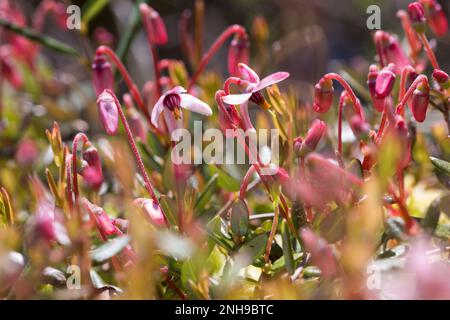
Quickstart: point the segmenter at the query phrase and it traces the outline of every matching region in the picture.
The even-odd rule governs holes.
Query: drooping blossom
[[[324,77],[319,80],[319,81],[314,87],[314,103],[313,108],[315,112],[322,113],[326,113],[330,108],[333,102],[333,94],[334,90],[333,83],[332,79]]]
[[[374,37],[374,41],[381,59],[383,60],[385,66],[390,63],[394,63],[394,71],[396,74],[400,74],[402,69],[406,66],[411,64],[409,60],[401,47],[399,42],[397,38],[393,35],[387,32],[379,30],[375,33]]]
[[[450,79],[449,75],[445,72],[441,70],[437,69],[435,69],[432,74],[433,79],[437,82],[442,89],[449,89],[450,87]]]
[[[315,151],[318,144],[326,132],[327,128],[326,123],[318,119],[316,119],[312,124],[310,128],[307,133],[305,138],[301,140],[297,138],[294,142],[294,147],[299,148],[299,155],[303,157],[309,153]]]
[[[166,220],[165,217],[158,204],[156,203],[151,199],[141,198],[137,198],[139,199],[135,199],[134,203],[142,208],[146,216],[150,221],[152,223],[157,226],[162,226],[166,224]]]
[[[423,82],[414,90],[412,98],[411,106],[411,110],[416,121],[418,122],[422,122],[426,119],[426,114],[430,98],[430,90],[428,82]]]
[[[228,54],[228,70],[231,75],[236,77],[240,75],[238,64],[243,63],[247,65],[249,62],[249,45],[248,38],[246,34],[242,35],[243,34],[236,34],[236,35],[231,42],[229,47]]]
[[[236,94],[231,94],[227,95],[222,98],[225,103],[232,105],[239,105],[249,100],[267,109],[269,107],[263,96],[260,91],[265,88],[284,80],[289,77],[289,73],[285,72],[277,72],[269,75],[261,80],[260,79],[257,73],[244,63],[239,63],[238,66],[239,72],[243,81],[242,83],[245,88],[244,93]]]
[[[117,101],[109,89],[104,89],[106,90],[102,91],[98,97],[97,102],[99,118],[105,130],[108,135],[116,135],[118,128],[118,118],[119,120],[118,108],[121,107],[117,105]]]
[[[438,36],[443,36],[447,33],[448,29],[448,20],[444,11],[441,5],[435,0],[420,0],[425,9],[426,16],[428,25],[433,32]]]
[[[425,30],[426,25],[426,21],[425,12],[423,6],[418,2],[413,2],[408,5],[408,14],[412,24],[417,33],[423,33]]]
[[[117,235],[121,235],[122,233],[113,223],[111,218],[107,215],[103,208],[91,203],[87,199],[83,198],[82,203],[84,207],[90,215],[91,219],[95,224],[99,232],[105,241],[108,236]]]
[[[376,93],[375,89],[377,80],[379,73],[379,71],[376,65],[371,65],[369,69],[368,77],[367,79],[367,83],[374,107],[378,112],[382,112],[384,109],[384,98],[379,98],[376,94]]]
[[[391,92],[393,88],[395,82],[396,76],[394,70],[395,70],[395,66],[391,63],[390,64],[381,70],[378,75],[375,86],[375,91],[376,97],[381,98],[386,98]]]
[[[165,93],[161,96],[153,108],[151,116],[151,122],[155,127],[159,126],[157,122],[160,115],[163,111],[167,121],[167,117],[166,115],[170,112],[176,120],[181,119],[182,115],[180,108],[183,108],[203,115],[210,116],[212,115],[212,111],[210,107],[205,103],[199,99],[187,93],[187,92],[184,88],[180,86],[176,86]],[[169,130],[175,128],[169,128]]]
[[[92,73],[93,85],[97,96],[101,94],[105,89],[114,90],[114,79],[111,66],[104,55],[100,54],[101,55],[96,55],[92,64]]]
[[[98,190],[103,182],[103,177],[101,164],[97,149],[91,145],[87,149],[83,151],[82,156],[84,161],[86,161],[87,165],[81,172],[82,177],[83,176],[84,180],[89,187],[95,190]]]
[[[168,38],[166,28],[164,23],[158,12],[151,7],[144,3],[142,3],[139,7],[141,14],[143,18],[143,24],[148,37],[150,41],[153,45],[163,45],[167,44]]]

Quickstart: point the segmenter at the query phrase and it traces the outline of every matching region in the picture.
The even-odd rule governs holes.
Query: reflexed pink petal
[[[239,63],[238,66],[240,73],[244,80],[254,83],[258,84],[260,80],[259,77],[255,71],[254,71],[244,63]]]
[[[166,96],[167,95],[162,95],[158,100],[154,107],[153,107],[151,115],[151,123],[156,127],[158,127],[158,120],[161,113],[163,112],[164,108],[163,102]]]
[[[289,73],[285,72],[276,72],[262,79],[258,84],[254,90],[254,91],[258,91],[263,89],[276,83],[280,82],[284,80],[290,76]]]
[[[245,93],[243,94],[232,94],[222,97],[222,101],[228,104],[233,105],[239,105],[247,101],[248,101],[252,94],[253,93]]]
[[[116,109],[121,107],[116,105],[116,101],[109,91],[105,90],[98,97],[97,101],[99,116],[101,122],[107,134],[112,135],[116,135],[118,128],[118,109]]]
[[[185,93],[186,94],[180,94],[181,99],[180,106],[184,108],[193,112],[194,112],[208,116],[212,115],[212,111],[210,107],[205,103],[199,99],[189,94]]]

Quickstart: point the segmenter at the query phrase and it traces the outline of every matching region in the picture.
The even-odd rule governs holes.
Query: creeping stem
[[[193,86],[196,82],[208,63],[214,55],[226,40],[230,37],[235,34],[245,35],[246,33],[245,28],[239,25],[232,25],[225,30],[215,41],[205,54],[203,55],[199,65],[197,69],[191,78],[187,90],[189,92],[191,91]]]

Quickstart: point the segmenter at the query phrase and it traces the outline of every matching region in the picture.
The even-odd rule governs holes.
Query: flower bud
[[[350,120],[349,124],[352,130],[356,137],[360,140],[365,140],[369,135],[370,130],[370,126],[367,122],[363,121],[359,115],[353,115]]]
[[[303,138],[299,136],[299,137],[294,138],[293,143],[293,147],[295,154],[297,157],[301,157],[301,151],[303,143]]]
[[[147,128],[143,122],[139,114],[135,109],[131,95],[127,93],[123,95],[123,101],[126,107],[125,113],[129,123],[130,128],[134,136],[140,138],[142,142],[146,142],[147,138]]]
[[[155,203],[152,199],[140,198],[139,198],[134,201],[135,204],[140,206],[143,210],[146,215],[153,224],[157,226],[162,226],[166,224],[166,220],[164,214],[163,214],[161,209],[157,203]]]
[[[411,141],[409,131],[406,124],[405,120],[401,116],[397,115],[395,118],[394,123],[395,134],[400,141],[400,145],[403,149],[399,152],[401,157],[399,160],[398,165],[397,163],[398,168],[405,168],[409,163],[411,156]]]
[[[118,128],[118,108],[121,108],[117,104],[116,100],[112,94],[112,92],[108,90],[105,90],[98,96],[97,103],[99,115],[100,120],[105,130],[108,135],[116,135]]]
[[[82,170],[81,174],[85,181],[88,186],[95,190],[98,190],[103,182],[102,168],[99,156],[96,147],[91,146],[84,150],[82,154],[83,159],[87,162],[88,166]]]
[[[240,76],[240,72],[238,66],[239,63],[249,64],[249,45],[248,38],[246,34],[236,34],[230,44],[228,52],[228,70],[231,76]]]
[[[309,153],[315,151],[316,148],[320,140],[326,132],[327,128],[326,124],[322,121],[318,119],[316,119],[313,123],[308,131],[306,136],[302,144],[300,152],[301,155],[304,156]]]
[[[93,85],[97,96],[106,89],[113,90],[114,84],[114,80],[112,71],[110,63],[106,59],[104,55],[96,55],[93,62],[92,66],[93,76]]]
[[[95,41],[99,46],[102,45],[111,47],[114,45],[115,39],[113,34],[109,32],[106,28],[102,27],[97,27],[94,31],[93,36]]]
[[[380,50],[379,54],[381,54],[383,59],[386,64],[390,63],[394,63],[394,72],[399,75],[405,66],[410,65],[409,60],[399,44],[398,39],[394,36],[387,32],[379,30],[375,34],[374,39],[376,47]]]
[[[333,100],[333,94],[334,90],[332,80],[327,78],[323,78],[315,85],[314,90],[315,95],[314,98],[314,103],[313,110],[319,113],[324,113],[329,110],[332,104]]]
[[[447,33],[448,27],[448,21],[444,11],[441,6],[436,0],[430,0],[424,3],[425,9],[426,7],[427,21],[428,25],[433,32],[438,36],[443,36]]]
[[[389,64],[389,65],[381,70],[377,78],[375,86],[375,93],[377,98],[385,98],[391,93],[393,86],[394,85],[396,76],[394,72],[394,66],[393,64]]]
[[[142,16],[144,27],[150,42],[154,45],[159,46],[166,45],[168,41],[167,31],[164,23],[158,12],[146,4],[142,3],[139,8]]]
[[[373,66],[370,66],[367,80],[367,83],[372,100],[375,108],[378,112],[382,112],[384,109],[384,98],[378,98],[376,94],[375,88],[376,86],[376,82],[379,74],[378,69],[375,65],[371,65]]]
[[[433,78],[439,85],[442,89],[449,89],[450,87],[450,78],[448,74],[441,70],[437,69],[435,69],[432,74]]]
[[[85,208],[93,219],[96,225],[98,230],[103,237],[114,235],[118,235],[121,233],[113,223],[112,220],[101,207],[93,204],[86,199],[82,199],[83,204]]]
[[[422,33],[425,31],[426,21],[424,9],[422,5],[418,2],[413,2],[408,5],[408,14],[412,24],[417,33]]]
[[[414,91],[411,106],[412,112],[414,117],[417,122],[423,122],[425,119],[430,97],[430,89],[428,83],[421,83]]]

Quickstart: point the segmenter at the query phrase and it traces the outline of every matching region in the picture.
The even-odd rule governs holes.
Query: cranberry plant
[[[64,30],[68,16],[63,1],[42,0],[29,19],[14,1],[0,0],[0,110],[1,114],[0,201],[0,297],[10,299],[344,299],[450,299],[450,199],[450,122],[449,113],[450,79],[433,50],[448,30],[448,21],[437,0],[414,1],[397,13],[403,35],[381,30],[373,32],[373,57],[367,57],[371,64],[364,74],[345,67],[323,75],[306,93],[290,83],[289,72],[259,72],[273,68],[266,56],[267,24],[263,17],[255,18],[251,33],[239,25],[232,25],[220,33],[209,48],[202,48],[204,1],[196,1],[195,10],[181,11],[178,28],[183,60],[162,57],[161,50],[170,40],[163,17],[145,1],[137,1],[127,28],[116,45],[113,35],[100,26],[89,36],[89,20],[104,8],[88,0],[79,33],[85,50],[76,49],[42,33],[44,20],[51,19]],[[175,135],[183,129],[194,131],[194,122],[201,121],[204,133],[212,127],[236,143],[227,153],[242,150],[246,163],[194,161],[201,151],[188,140],[188,161],[180,161]],[[126,64],[128,49],[139,27],[144,31],[153,70],[142,88],[137,86]],[[46,57],[45,49],[68,55],[90,74],[90,82],[61,74]],[[278,161],[267,160],[274,148],[269,142],[260,149],[251,148],[252,132],[277,129]],[[227,50],[227,73],[218,72],[211,60],[221,50]],[[212,139],[200,138],[200,147],[207,148]],[[250,52],[250,43],[258,44]]]

